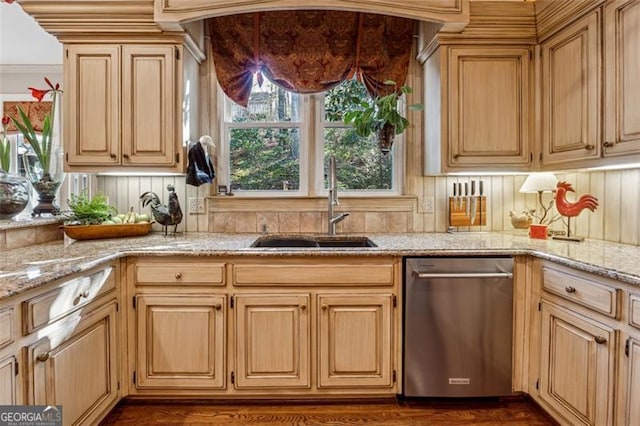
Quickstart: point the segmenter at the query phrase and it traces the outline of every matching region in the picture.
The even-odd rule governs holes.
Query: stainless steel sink
[[[305,247],[328,248],[364,248],[377,247],[377,245],[367,237],[339,236],[263,236],[254,241],[250,247],[257,248],[294,248]]]

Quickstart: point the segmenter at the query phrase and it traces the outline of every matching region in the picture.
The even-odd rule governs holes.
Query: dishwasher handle
[[[513,272],[483,272],[461,273],[422,273],[416,271],[415,273],[417,277],[422,279],[429,278],[496,278],[513,279]]]

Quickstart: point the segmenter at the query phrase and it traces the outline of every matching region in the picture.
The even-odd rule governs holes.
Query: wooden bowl
[[[139,236],[146,235],[151,231],[152,223],[148,222],[146,223],[124,224],[92,225],[67,225],[61,226],[68,237],[77,240],[100,239]]]

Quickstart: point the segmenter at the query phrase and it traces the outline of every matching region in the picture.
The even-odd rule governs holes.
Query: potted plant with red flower
[[[14,124],[22,134],[34,153],[23,156],[25,169],[29,180],[39,196],[39,204],[33,210],[33,215],[39,215],[44,213],[59,214],[59,208],[55,203],[55,195],[62,182],[63,176],[61,152],[58,148],[59,155],[54,155],[54,131],[56,107],[62,91],[58,83],[54,84],[45,76],[45,81],[49,89],[38,89],[29,87],[34,98],[41,102],[47,95],[51,96],[52,103],[51,111],[45,116],[40,136],[36,131],[29,117],[22,108],[18,106],[18,117],[10,117]]]

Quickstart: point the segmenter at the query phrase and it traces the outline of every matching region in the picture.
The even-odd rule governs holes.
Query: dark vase
[[[29,196],[28,182],[24,177],[14,174],[10,174],[0,171],[0,219],[10,219],[21,213],[28,204]]]
[[[377,130],[378,145],[380,149],[383,154],[387,154],[390,152],[392,145],[394,141],[396,127],[388,123],[386,123],[381,129]]]

